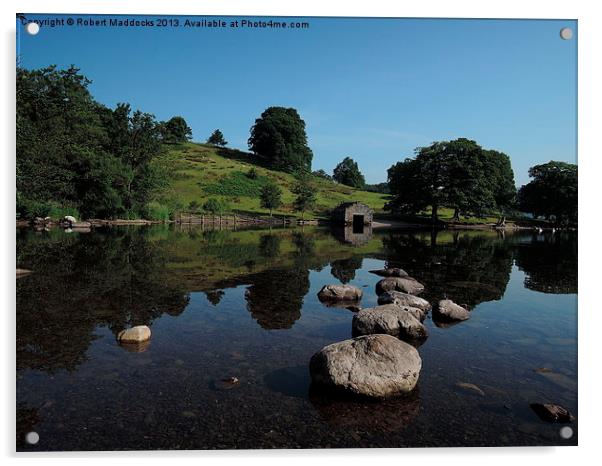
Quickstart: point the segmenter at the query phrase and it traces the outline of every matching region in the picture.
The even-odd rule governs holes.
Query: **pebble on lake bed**
[[[237,387],[241,384],[239,378],[235,376],[230,376],[232,377],[227,377],[220,380],[215,381],[213,385],[216,390],[229,390]]]
[[[140,325],[122,331],[118,333],[117,338],[120,343],[141,343],[146,341],[151,338],[151,331],[149,327],[145,325]]]
[[[459,382],[455,384],[457,385],[456,386],[465,390],[471,391],[481,396],[485,396],[485,394],[483,390],[475,384],[463,382]]]
[[[421,368],[422,362],[417,350],[412,346],[392,336],[383,334],[362,336],[325,346],[312,357],[310,363],[310,373],[314,384],[327,388],[334,389],[357,395],[380,398],[411,392],[417,384]]]

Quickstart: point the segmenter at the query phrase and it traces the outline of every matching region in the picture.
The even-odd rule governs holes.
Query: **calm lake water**
[[[485,231],[442,232],[377,230],[363,235],[315,228],[250,231],[204,231],[199,228],[159,227],[117,227],[86,234],[17,230],[17,266],[34,272],[17,280],[17,449],[22,450],[80,450],[452,446],[577,445],[577,420],[571,424],[575,434],[570,440],[559,437],[560,425],[545,423],[530,408],[531,403],[553,402],[567,407],[577,418],[577,237],[566,234],[500,233]],[[351,337],[351,310],[325,307],[315,296],[324,283],[349,283],[364,289],[363,308],[376,304],[375,285],[380,278],[368,271],[387,266],[401,267],[427,286],[422,296],[432,302],[446,297],[473,308],[470,320],[445,328],[426,320],[430,336],[419,349],[424,364],[416,391],[411,396],[371,402],[325,396],[309,384],[309,358],[325,345]],[[152,327],[152,339],[141,353],[117,345],[116,336],[122,328],[142,324]],[[40,442],[32,447],[22,440],[29,431],[39,432]],[[476,384],[485,395],[459,387],[458,383]],[[239,384],[224,383],[229,376],[239,378]]]

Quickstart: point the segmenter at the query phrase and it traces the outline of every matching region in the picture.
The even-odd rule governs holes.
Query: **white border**
[[[55,0],[51,3],[42,0],[2,1],[2,54],[3,72],[0,76],[4,107],[0,113],[3,151],[1,159],[3,219],[7,225],[1,231],[3,241],[2,294],[5,304],[0,311],[3,321],[1,342],[4,382],[0,385],[3,417],[0,427],[1,453],[14,462],[14,387],[15,377],[14,260],[14,126],[15,100],[14,96],[15,32],[14,14],[18,12],[63,13],[183,14],[317,16],[361,16],[507,18],[552,18],[579,19],[579,190],[580,202],[579,261],[579,447],[549,448],[523,448],[457,449],[344,450],[176,452],[77,453],[18,455],[26,465],[38,459],[55,464],[86,458],[92,464],[106,465],[107,460],[135,464],[160,464],[171,458],[188,463],[238,463],[242,461],[251,465],[281,464],[285,460],[289,466],[310,462],[330,465],[334,461],[364,462],[372,458],[385,462],[430,462],[482,466],[484,460],[491,466],[517,462],[544,462],[548,465],[596,462],[596,446],[602,443],[598,438],[601,416],[599,393],[602,388],[600,373],[602,366],[597,338],[602,328],[596,291],[600,242],[596,240],[596,226],[601,225],[600,216],[601,195],[596,190],[601,172],[599,135],[602,129],[600,116],[602,75],[600,65],[602,28],[594,0],[536,1],[519,0],[491,1],[463,0],[423,0],[415,2],[295,0],[288,1],[246,0],[195,1],[185,0],[121,0],[89,1]]]

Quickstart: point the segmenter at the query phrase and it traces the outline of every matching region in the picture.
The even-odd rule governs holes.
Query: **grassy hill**
[[[292,175],[251,164],[251,154],[236,150],[195,143],[168,145],[167,160],[172,173],[172,183],[166,197],[175,201],[186,208],[193,200],[201,205],[209,198],[219,199],[227,204],[230,210],[246,214],[268,214],[267,210],[261,208],[259,196],[261,188],[268,182],[276,183],[283,191],[283,204],[280,209],[274,211],[274,215],[301,216],[293,210],[292,204],[295,197],[291,190],[295,183],[295,179]],[[382,212],[387,195],[358,190],[318,177],[314,177],[312,183],[316,190],[317,200],[314,210],[306,213],[306,218],[327,216],[329,211],[344,201],[359,201],[365,203],[377,212]],[[256,177],[250,177],[249,172],[253,167],[256,172]]]

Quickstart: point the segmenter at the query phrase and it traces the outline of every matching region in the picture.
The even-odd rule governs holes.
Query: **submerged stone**
[[[574,418],[570,412],[565,408],[559,405],[548,403],[543,404],[535,403],[530,405],[534,412],[543,420],[554,423],[568,423],[573,422]]]
[[[468,391],[471,391],[481,396],[485,396],[484,392],[481,388],[476,385],[472,383],[460,382],[459,382],[455,384],[458,387]]]
[[[406,277],[410,275],[404,270],[400,268],[384,268],[386,269],[372,270],[369,272],[384,277]]]

